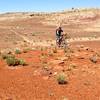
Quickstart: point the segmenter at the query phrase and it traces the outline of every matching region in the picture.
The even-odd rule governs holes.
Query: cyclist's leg
[[[57,34],[56,39],[56,45],[59,46],[59,36]]]
[[[59,36],[59,48],[62,44],[62,36]]]
[[[60,46],[63,46],[63,36],[61,34],[60,39]]]
[[[67,48],[67,42],[64,36],[62,39],[62,47]]]

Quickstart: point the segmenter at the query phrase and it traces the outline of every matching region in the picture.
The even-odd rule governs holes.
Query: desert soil
[[[85,10],[66,11],[48,14],[44,14],[22,13],[9,13],[0,15],[0,100],[100,100],[100,75],[99,77],[100,71],[100,10],[96,9],[83,9]],[[63,48],[56,47],[55,40],[55,29],[60,22],[65,32],[69,34],[70,36],[69,42],[71,51],[69,48],[66,54]],[[26,66],[8,66],[5,60],[2,59],[2,54],[6,54],[10,52],[14,53],[16,58],[21,58],[25,60],[27,64]],[[66,78],[67,84],[58,84],[57,77],[60,73],[64,73]],[[14,52],[15,48],[19,48],[22,52],[19,54],[15,54]],[[93,56],[96,57],[96,64],[90,60]],[[28,50],[26,53],[22,51],[27,48]],[[56,48],[56,52],[54,51]]]

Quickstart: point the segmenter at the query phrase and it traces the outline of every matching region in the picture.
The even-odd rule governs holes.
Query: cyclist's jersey
[[[64,31],[60,29],[57,29],[56,31],[56,35],[59,36],[61,36],[61,33]]]

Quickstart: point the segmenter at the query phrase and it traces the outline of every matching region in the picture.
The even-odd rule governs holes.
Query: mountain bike
[[[68,34],[62,34],[62,35],[56,38],[56,45],[59,47],[67,48],[69,45],[67,39],[69,38]]]

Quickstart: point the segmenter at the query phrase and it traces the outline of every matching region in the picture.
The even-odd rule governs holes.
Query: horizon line
[[[100,9],[100,7],[81,7],[75,8],[77,7],[73,7],[71,8],[67,8],[62,10],[50,11],[34,11],[30,10],[29,12],[29,10],[25,11],[8,11],[0,12],[0,14],[13,13],[53,13],[67,11],[73,10],[77,10],[80,9],[78,10],[91,9]],[[75,9],[72,9],[73,8]]]

